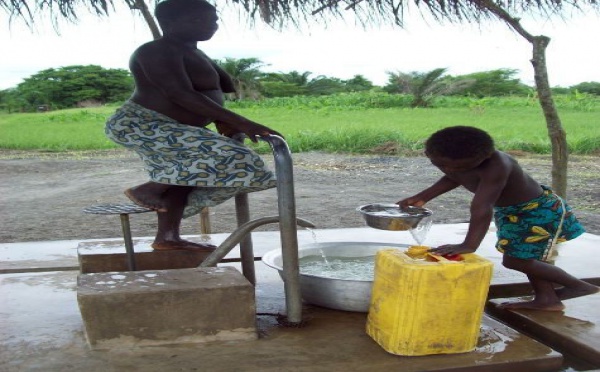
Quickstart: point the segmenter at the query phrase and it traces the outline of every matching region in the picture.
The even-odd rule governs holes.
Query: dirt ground
[[[32,152],[0,151],[0,243],[121,237],[119,217],[113,216],[82,214],[82,208],[97,204],[130,202],[123,194],[124,189],[146,181],[147,177],[138,158],[133,154],[123,150],[114,151],[59,154]],[[294,176],[297,216],[312,221],[319,229],[361,227],[366,226],[356,208],[360,205],[377,202],[393,202],[419,191],[439,178],[440,174],[424,157],[367,156],[316,153],[294,153]],[[600,164],[597,157],[571,157],[569,172],[569,201],[589,233],[600,234]],[[470,194],[463,190],[455,190],[427,204],[434,213],[434,223],[452,223],[467,222]],[[251,219],[277,214],[277,199],[275,189],[249,195]],[[212,233],[226,233],[235,230],[235,212],[232,200],[210,210]],[[523,167],[542,183],[550,184],[551,161],[549,156],[518,156]],[[131,216],[133,237],[153,236],[156,228],[155,214],[145,213]],[[199,217],[183,220],[182,234],[200,234]],[[277,224],[262,226],[261,230],[277,230]],[[264,158],[272,163],[270,154]]]

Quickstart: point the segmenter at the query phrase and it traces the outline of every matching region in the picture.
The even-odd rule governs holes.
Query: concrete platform
[[[499,304],[508,301],[508,299],[494,299],[489,302],[487,312],[496,318],[501,320],[524,333],[541,340],[546,344],[556,349],[570,354],[594,366],[600,366],[600,293],[566,301],[567,307],[563,312],[549,312],[525,310],[506,310],[498,308]]]
[[[278,315],[284,312],[283,288],[280,279],[272,274],[272,270],[259,263],[257,273],[259,283],[256,287],[259,337],[256,341],[221,342],[192,345],[176,345],[94,351],[86,344],[82,322],[75,296],[77,272],[62,272],[6,274],[1,276],[0,289],[4,304],[0,311],[1,329],[0,371],[38,371],[181,371],[379,371],[390,370],[413,371],[441,371],[456,368],[474,371],[504,370],[541,371],[559,370],[562,363],[561,354],[487,317],[484,319],[481,338],[476,350],[470,353],[421,357],[399,357],[387,353],[365,333],[366,314],[343,312],[308,306],[304,310],[303,315],[307,325],[301,328],[286,328],[277,324]]]
[[[366,314],[336,311],[307,305],[302,314],[308,325],[301,328],[285,328],[278,324],[279,315],[285,313],[283,284],[276,271],[256,262],[257,284],[256,288],[258,341],[217,342],[190,346],[177,345],[104,351],[91,351],[85,342],[82,319],[76,301],[76,279],[78,274],[77,247],[82,241],[47,242],[0,244],[0,345],[0,371],[60,371],[64,370],[113,371],[137,370],[154,371],[188,370],[211,371],[376,371],[391,370],[414,371],[457,370],[480,371],[566,371],[587,370],[561,366],[561,354],[485,315],[478,348],[472,353],[416,357],[401,357],[388,354],[365,333]],[[578,277],[599,280],[600,255],[594,255],[600,245],[600,237],[588,234],[561,247],[555,263]],[[315,242],[364,241],[412,244],[410,233],[382,231],[366,228],[320,230],[299,232],[299,246]],[[513,289],[526,283],[525,276],[502,268],[499,264],[501,255],[492,248],[494,237],[491,231],[478,253],[496,263],[492,287]],[[425,244],[434,245],[459,241],[466,231],[466,224],[434,226]],[[280,246],[279,234],[275,232],[254,232],[253,237],[256,257]],[[594,296],[566,301],[568,312],[597,313],[597,304],[589,302]],[[596,327],[597,321],[581,316],[564,314],[569,317],[591,323]],[[217,234],[210,237],[213,244],[219,244],[228,234]],[[595,351],[600,349],[593,339],[580,341],[590,344]],[[98,240],[111,241],[118,245],[121,239]],[[562,322],[564,328],[573,323]],[[239,269],[237,264],[225,264]],[[235,249],[230,256],[238,255]]]

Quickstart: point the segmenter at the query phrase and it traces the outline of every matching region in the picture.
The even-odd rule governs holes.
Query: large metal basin
[[[334,279],[301,273],[300,280],[302,299],[308,303],[332,309],[359,312],[368,312],[369,308],[373,279],[367,280],[354,280]],[[321,255],[322,250],[326,256],[349,257],[357,257],[374,256],[378,250],[388,248],[396,248],[407,249],[410,245],[370,242],[332,242],[328,243],[317,243],[304,246],[299,251],[299,258],[314,255]],[[280,249],[267,252],[261,259],[268,266],[277,270],[284,280],[281,253]]]

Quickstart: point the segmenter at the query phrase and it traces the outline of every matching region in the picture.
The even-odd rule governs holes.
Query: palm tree
[[[308,71],[303,72],[295,71],[296,70],[284,73],[283,72],[277,73],[272,73],[268,74],[269,79],[276,81],[279,81],[296,85],[300,87],[306,87],[309,83],[311,81],[310,76],[313,73]]]
[[[433,98],[440,95],[449,94],[460,91],[471,85],[474,81],[465,79],[452,81],[446,80],[444,75],[447,70],[444,68],[439,68],[426,72],[412,72],[408,73],[398,72],[387,72],[389,84],[385,89],[390,92],[409,94],[413,95],[412,107],[429,107]]]
[[[355,92],[356,91],[363,91],[370,90],[374,87],[373,83],[362,75],[358,74],[349,79],[343,81],[344,84],[347,91]]]
[[[557,112],[550,89],[545,58],[545,50],[551,38],[542,35],[536,36],[530,34],[521,24],[518,16],[534,10],[546,15],[563,15],[566,10],[581,10],[582,5],[600,11],[600,2],[596,0],[447,0],[413,1],[403,0],[221,0],[225,3],[239,7],[251,19],[259,18],[270,25],[281,29],[290,24],[298,26],[303,22],[309,20],[326,24],[329,19],[342,18],[347,14],[354,15],[362,25],[392,23],[402,27],[405,10],[410,6],[430,14],[436,21],[465,22],[481,23],[490,19],[500,19],[532,45],[532,62],[539,100],[545,117],[548,134],[552,143],[553,162],[552,177],[552,185],[559,195],[566,196],[567,162],[568,157],[566,135]],[[36,11],[47,13],[52,17],[74,20],[81,5],[85,5],[90,10],[99,15],[108,15],[115,0],[16,0],[0,0],[0,8],[4,10],[13,18],[20,18],[29,23],[33,22],[32,14]],[[137,0],[122,0],[131,7]]]

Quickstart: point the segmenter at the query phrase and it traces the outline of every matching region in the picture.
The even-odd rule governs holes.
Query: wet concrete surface
[[[486,315],[483,322],[478,346],[474,352],[461,354],[405,357],[388,354],[365,333],[366,314],[331,310],[306,304],[303,313],[304,327],[294,328],[282,327],[278,321],[285,312],[285,298],[283,284],[276,271],[256,261],[257,284],[256,288],[258,340],[92,351],[86,343],[81,317],[76,299],[77,247],[81,241],[47,242],[0,244],[0,345],[0,371],[7,371],[247,371],[378,371],[481,370],[540,371],[589,370],[600,367],[589,364],[575,369],[562,366],[562,355],[551,348],[561,349],[564,342],[586,344],[595,354],[600,348],[600,339],[597,335],[599,294],[566,301],[567,309],[563,314],[525,314],[521,311],[510,311],[521,324],[526,321],[552,333],[534,335],[540,342]],[[600,259],[593,255],[600,243],[600,237],[587,234],[580,238],[562,245],[555,263],[578,277],[598,280]],[[412,237],[407,233],[358,228],[321,230],[299,232],[299,245],[317,242],[348,241],[367,241],[412,244]],[[493,249],[493,232],[489,233],[478,253],[495,263],[492,287],[520,285],[526,282],[526,277],[498,266],[502,255]],[[434,225],[426,243],[432,245],[459,241],[466,231],[466,224]],[[253,233],[256,257],[279,247],[279,234],[271,232]],[[210,235],[213,244],[219,244],[227,234]],[[549,338],[562,340],[558,344],[550,345]],[[116,245],[120,239],[110,239]],[[145,248],[142,242],[136,250]],[[239,268],[237,263],[227,264]]]
[[[574,356],[592,366],[600,366],[600,293],[564,301],[567,306],[565,310],[558,312],[535,311],[529,310],[503,310],[497,305],[510,300],[506,298],[492,299],[488,305],[488,312],[496,318],[511,325],[515,329],[541,340],[546,344],[556,349]]]
[[[439,370],[477,367],[484,371],[493,366],[531,371],[557,370],[562,362],[561,355],[550,348],[529,338],[487,317],[483,322],[480,341],[476,350],[470,353],[419,357],[401,357],[388,354],[365,334],[366,314],[338,311],[309,306],[304,309],[303,316],[306,325],[300,328],[289,328],[278,325],[278,315],[284,313],[283,290],[278,282],[264,282],[265,277],[260,275],[263,284],[257,285],[258,325],[260,337],[257,341],[221,342],[203,344],[112,349],[108,351],[92,351],[85,342],[81,318],[75,297],[75,284],[77,272],[63,272],[8,274],[2,275],[1,290],[5,300],[1,314],[3,326],[0,332],[3,347],[0,353],[0,370],[5,371],[195,371],[372,371],[393,369],[407,371]]]

